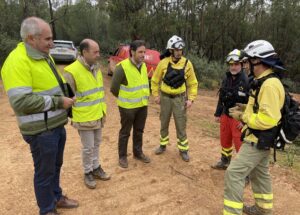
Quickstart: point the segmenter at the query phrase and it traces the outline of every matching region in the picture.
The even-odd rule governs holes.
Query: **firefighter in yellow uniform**
[[[198,83],[194,71],[192,63],[183,56],[183,49],[185,45],[184,41],[178,36],[174,35],[169,39],[166,47],[170,54],[170,56],[166,57],[160,61],[152,77],[151,84],[152,93],[155,98],[155,102],[161,106],[160,117],[161,122],[160,137],[160,146],[156,149],[155,154],[159,155],[165,152],[167,144],[169,143],[169,124],[172,113],[173,115],[176,127],[177,139],[177,144],[181,158],[187,162],[190,160],[188,152],[189,146],[186,131],[186,124],[187,118],[186,113],[186,109],[191,107],[197,95]]]
[[[252,86],[248,103],[244,108],[238,107],[234,107],[230,109],[230,116],[245,123],[243,130],[243,143],[237,157],[230,164],[225,174],[224,205],[223,215],[243,214],[243,212],[249,215],[268,215],[272,214],[273,202],[273,197],[271,179],[268,168],[269,162],[270,148],[274,141],[277,135],[277,125],[281,117],[281,109],[283,106],[285,98],[285,93],[284,88],[279,78],[273,76],[279,73],[273,71],[274,68],[284,70],[281,61],[277,56],[273,47],[270,43],[264,40],[257,40],[247,45],[244,51],[250,65],[251,73],[252,71],[255,77],[254,82],[258,83]],[[249,175],[255,200],[255,205],[251,206],[243,206],[243,193],[246,175]]]

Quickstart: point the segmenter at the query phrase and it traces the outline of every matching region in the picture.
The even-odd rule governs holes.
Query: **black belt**
[[[185,94],[186,93],[174,94],[169,94],[162,92],[161,91],[161,95],[171,98],[183,97]]]

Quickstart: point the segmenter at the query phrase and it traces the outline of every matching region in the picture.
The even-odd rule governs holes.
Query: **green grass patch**
[[[288,145],[286,146],[284,151],[278,150],[277,152],[276,150],[277,163],[282,166],[287,167],[289,167],[300,173],[300,146],[295,144],[291,144],[293,145]]]

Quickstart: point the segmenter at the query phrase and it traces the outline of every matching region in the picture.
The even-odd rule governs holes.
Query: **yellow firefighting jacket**
[[[151,85],[152,95],[156,97],[157,96],[159,95],[159,90],[160,90],[165,93],[168,94],[174,95],[184,93],[187,89],[188,99],[192,101],[197,97],[198,84],[192,63],[189,60],[188,62],[185,69],[185,74],[186,84],[184,84],[178,88],[176,89],[169,86],[162,81],[163,78],[166,74],[169,62],[170,63],[171,63],[172,68],[177,69],[182,69],[184,66],[186,62],[186,58],[185,57],[181,57],[181,58],[176,64],[172,61],[172,57],[170,56],[171,57],[167,57],[160,61],[152,77],[151,81]]]

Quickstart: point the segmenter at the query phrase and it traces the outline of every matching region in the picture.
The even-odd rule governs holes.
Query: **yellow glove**
[[[239,110],[244,112],[246,108],[247,104],[237,103],[236,102],[236,106],[239,107]]]
[[[233,118],[239,121],[242,121],[242,118],[243,112],[233,108],[230,108],[229,111],[229,115]]]

